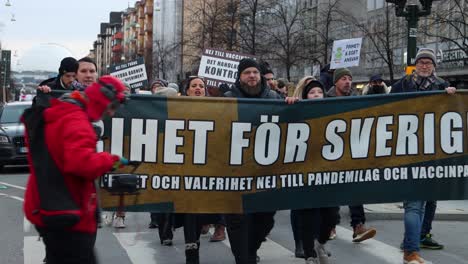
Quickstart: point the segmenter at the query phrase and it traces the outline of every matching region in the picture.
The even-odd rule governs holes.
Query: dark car
[[[6,165],[20,165],[27,164],[27,160],[26,156],[28,151],[25,144],[24,135],[24,126],[20,123],[20,118],[26,108],[31,107],[31,102],[14,102],[12,103],[8,103],[2,106],[0,110],[0,171]]]

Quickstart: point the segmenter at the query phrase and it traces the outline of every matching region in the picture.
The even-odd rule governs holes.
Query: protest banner
[[[252,58],[253,56],[230,51],[221,50],[208,48],[204,50],[201,60],[198,75],[204,78],[208,86],[217,87],[223,83],[229,84],[233,84],[236,80],[237,76],[237,69],[239,61],[243,58]]]
[[[460,200],[468,198],[467,128],[468,93],[458,92],[455,96],[441,92],[419,93],[307,100],[290,105],[278,100],[256,100],[224,98],[158,98],[135,94],[126,106],[120,109],[115,117],[100,124],[107,139],[102,142],[105,150],[142,163],[102,177],[100,182],[102,205],[105,210],[116,210],[120,199],[108,191],[111,178],[122,173],[134,172],[139,175],[138,194],[124,196],[125,211],[164,211],[182,213],[234,213],[268,211],[354,204],[394,202],[406,200]]]
[[[330,68],[333,69],[349,67],[355,66],[359,66],[361,46],[362,46],[362,38],[356,38],[352,39],[337,40],[333,42],[333,46],[331,62]]]
[[[136,93],[139,89],[143,89],[148,87],[148,82],[145,64],[144,59],[141,57],[133,61],[132,61],[117,65],[113,65],[110,69],[110,75],[114,76],[114,77],[118,78],[125,83],[130,86],[132,93]]]

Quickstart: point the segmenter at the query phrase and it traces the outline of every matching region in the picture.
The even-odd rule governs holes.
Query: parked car
[[[27,158],[26,156],[28,151],[25,144],[24,135],[24,127],[20,121],[20,118],[24,111],[31,106],[32,101],[27,101],[25,102],[18,102],[8,103],[0,107],[0,171],[6,165],[18,165],[27,164]]]

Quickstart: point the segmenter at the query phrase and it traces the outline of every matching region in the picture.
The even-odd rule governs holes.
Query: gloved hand
[[[129,163],[128,159],[124,158],[125,157],[120,157],[116,155],[113,155],[114,161],[114,163],[112,169],[113,171],[119,169],[119,168],[123,168],[124,166],[129,164]]]

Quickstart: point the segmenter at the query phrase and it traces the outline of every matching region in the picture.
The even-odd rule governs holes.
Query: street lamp
[[[407,0],[385,0],[389,3],[393,3],[395,6],[396,17],[405,17],[408,22],[408,32],[407,39],[408,37],[407,52],[407,73],[411,73],[414,68],[416,54],[417,52],[417,38],[418,26],[419,18],[421,17],[430,15],[431,12],[432,2],[440,0],[419,0],[420,4],[421,2],[422,10],[418,5],[412,4],[406,5]]]

